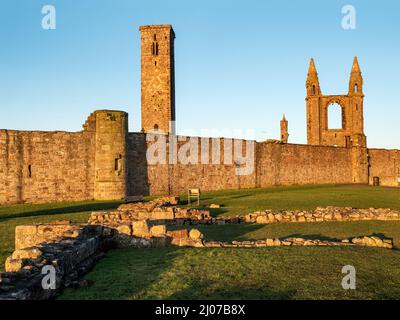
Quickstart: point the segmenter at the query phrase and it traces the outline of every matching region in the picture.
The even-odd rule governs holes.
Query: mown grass
[[[268,209],[281,210],[291,210],[300,209],[304,210],[313,209],[319,206],[323,207],[328,206],[351,206],[357,208],[391,208],[400,209],[400,189],[392,188],[376,188],[365,186],[337,186],[333,185],[317,186],[310,185],[308,186],[299,186],[279,187],[260,189],[248,189],[227,191],[207,192],[202,194],[201,206],[205,208],[214,202],[223,206],[219,209],[212,209],[211,212],[216,216],[230,216],[238,214],[244,214],[255,211]]]
[[[92,284],[88,289],[68,290],[59,298],[66,299],[284,299],[400,299],[400,251],[375,248],[336,248],[322,247],[294,248],[278,247],[274,248],[224,248],[208,249],[188,248],[132,249],[110,251],[102,261],[86,277]],[[269,208],[278,210],[289,209],[312,209],[318,206],[349,206],[361,208],[376,207],[387,207],[400,209],[400,190],[396,189],[349,186],[304,186],[232,191],[207,192],[202,195],[201,208],[213,203],[222,204],[221,208],[212,210],[213,215],[236,215]],[[357,236],[377,234],[393,238],[400,248],[400,222],[372,221],[344,222],[260,225],[220,225],[199,227],[208,240],[242,240],[272,237],[302,236],[307,238],[340,239]],[[115,208],[120,202],[81,202],[38,205],[20,205],[0,208],[0,270],[3,266],[5,258],[14,250],[14,230],[16,225],[65,219],[80,222],[87,221],[91,211]],[[346,264],[354,265],[357,270],[357,289],[348,291],[341,289],[341,268]]]
[[[169,248],[159,249],[128,249],[111,251],[86,277],[92,285],[87,288],[75,290],[70,289],[65,291],[60,299],[400,299],[400,254],[394,251],[374,248],[295,247],[247,248],[216,248],[212,249],[186,248]],[[344,290],[340,284],[344,275],[340,272],[345,265],[353,265],[357,271],[356,290]]]

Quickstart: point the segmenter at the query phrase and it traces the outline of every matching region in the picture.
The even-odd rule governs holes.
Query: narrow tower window
[[[158,55],[159,49],[158,42],[153,42],[152,45],[152,55]]]
[[[31,178],[32,178],[32,165],[28,165],[28,177]]]
[[[115,159],[114,164],[114,170],[120,172],[122,171],[122,155],[118,154]]]
[[[315,85],[313,85],[311,91],[311,95],[315,95]]]
[[[355,84],[354,88],[354,92],[357,93],[358,93],[358,84]]]

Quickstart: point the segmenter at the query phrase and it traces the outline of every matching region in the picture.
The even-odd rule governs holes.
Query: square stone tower
[[[171,25],[149,25],[147,26],[140,26],[141,38],[141,113],[142,129],[145,133],[156,131],[160,133],[171,134],[175,134],[175,90],[174,67],[174,43],[175,35]]]

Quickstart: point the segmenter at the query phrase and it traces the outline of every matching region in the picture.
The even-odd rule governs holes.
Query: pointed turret
[[[315,74],[316,76],[317,73],[315,65],[314,60],[315,59],[311,58],[309,66],[308,75],[313,74]]]
[[[307,92],[307,96],[313,96],[320,95],[321,93],[318,76],[313,58],[311,58],[309,66],[306,84]]]
[[[353,74],[353,72],[357,73],[361,73],[359,65],[357,56],[355,56],[353,61],[352,72]]]
[[[281,139],[280,139],[282,143],[287,143],[288,141],[289,136],[288,129],[288,122],[284,113],[282,120],[280,121],[281,133]]]
[[[363,85],[363,80],[361,70],[358,61],[357,57],[354,57],[349,84],[349,94],[357,94],[362,95],[363,93],[362,89]]]

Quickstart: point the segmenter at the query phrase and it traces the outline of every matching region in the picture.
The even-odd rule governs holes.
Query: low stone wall
[[[244,217],[244,221],[248,223],[258,223],[263,224],[293,222],[311,222],[334,221],[352,221],[375,220],[382,220],[386,221],[391,220],[400,220],[400,211],[386,208],[374,209],[375,208],[365,209],[356,209],[349,207],[328,207],[324,208],[318,208],[314,210],[304,210],[282,211],[273,211],[271,210],[259,211],[249,214]]]
[[[244,216],[226,217],[211,217],[209,210],[201,210],[177,207],[171,204],[179,202],[162,198],[148,202],[144,202],[124,204],[114,211],[93,212],[89,220],[89,224],[119,224],[130,223],[134,221],[149,219],[153,224],[180,225],[195,225],[253,223],[267,224],[272,223],[309,222],[338,221],[387,220],[400,220],[400,211],[387,208],[381,208],[357,209],[350,207],[320,207],[314,210],[291,210],[279,211],[269,210],[253,212]]]
[[[85,285],[85,281],[81,280],[81,276],[88,272],[109,248],[133,247],[138,248],[163,247],[171,245],[178,246],[189,246],[193,247],[202,246],[202,234],[196,230],[190,230],[167,231],[166,225],[152,225],[146,220],[119,225],[100,225],[74,224],[67,221],[60,221],[52,223],[17,226],[15,242],[16,249],[11,256],[7,258],[5,265],[6,272],[0,273],[0,300],[38,300],[49,299],[57,295],[63,288],[72,286],[77,287]],[[45,267],[53,267],[55,272],[55,289],[46,289],[41,285],[46,274],[41,274]]]
[[[358,237],[360,238],[345,239],[341,241],[332,241],[316,239],[295,238],[269,239],[253,241],[248,241],[216,242],[218,241],[203,242],[204,247],[211,247],[209,248],[222,247],[228,248],[237,247],[251,248],[254,247],[264,247],[287,246],[362,246],[379,247],[391,249],[393,248],[393,239],[381,239],[377,237],[373,236]]]
[[[0,274],[0,299],[35,300],[52,298],[64,287],[78,285],[79,277],[88,271],[102,257],[101,242],[101,236],[95,228],[63,222],[47,224],[40,224],[28,226],[18,226],[16,232],[16,249],[11,256],[7,258],[5,266],[6,272]],[[41,274],[45,266],[54,268],[55,274],[55,289],[43,290],[42,281],[46,274]]]
[[[212,219],[208,210],[201,210],[185,208],[179,208],[175,206],[179,202],[179,198],[175,197],[163,197],[147,202],[140,202],[124,204],[120,205],[117,210],[111,211],[92,212],[88,224],[119,224],[130,223],[134,221],[149,220],[159,224],[184,224],[191,221],[198,221],[204,223]]]

